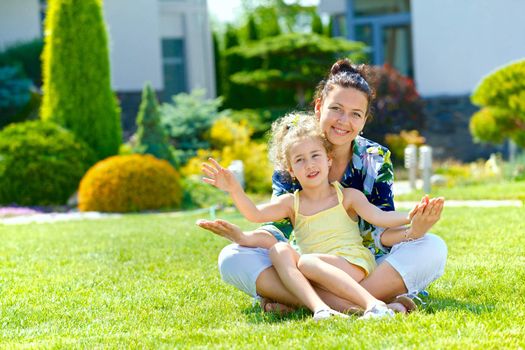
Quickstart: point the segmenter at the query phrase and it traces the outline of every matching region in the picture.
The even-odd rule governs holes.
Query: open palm
[[[224,191],[230,192],[241,186],[231,171],[223,167],[213,158],[209,158],[209,162],[202,164],[202,171],[205,175],[203,181],[212,185]]]

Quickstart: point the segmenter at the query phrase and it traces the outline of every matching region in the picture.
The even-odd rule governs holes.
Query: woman
[[[355,188],[363,192],[371,203],[386,211],[394,210],[392,189],[393,171],[389,151],[380,145],[360,136],[366,122],[370,117],[370,107],[375,94],[367,81],[367,66],[355,66],[345,59],[338,61],[333,65],[327,78],[320,83],[316,92],[315,113],[327,138],[333,144],[332,163],[329,173],[329,181],[338,181],[345,187]],[[389,302],[404,294],[415,295],[443,274],[448,249],[443,240],[435,235],[425,234],[439,218],[442,210],[442,203],[431,200],[420,215],[415,216],[411,226],[385,229],[372,226],[360,219],[360,228],[365,246],[374,253],[378,267],[360,284],[377,299]],[[263,298],[263,311],[271,311],[284,305],[299,306],[298,300],[283,284],[272,265],[272,261],[283,269],[296,263],[289,245],[277,244],[269,250],[258,248],[249,248],[234,244],[224,247],[219,256],[219,269],[223,280],[250,295]],[[240,228],[221,220],[199,222],[200,226],[224,237],[239,237]],[[279,171],[273,174],[273,196],[294,192],[299,186]],[[319,295],[333,309],[344,311],[352,307],[351,303],[326,290],[316,288]],[[291,231],[289,222],[260,227],[259,229],[272,233],[279,241],[286,241]],[[397,305],[401,312],[407,311],[403,305]]]

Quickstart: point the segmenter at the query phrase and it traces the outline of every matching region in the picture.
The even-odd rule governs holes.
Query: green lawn
[[[447,199],[464,200],[476,200],[487,199],[491,200],[514,199],[525,202],[525,181],[519,182],[498,182],[486,184],[472,185],[458,185],[449,188],[445,187],[441,187],[433,186],[430,195],[433,197],[443,196]],[[420,200],[424,192],[420,190],[409,194],[395,195],[395,201]]]
[[[431,300],[426,308],[407,316],[397,315],[395,319],[361,321],[336,319],[315,324],[304,310],[283,318],[261,313],[248,296],[221,282],[216,266],[217,254],[227,242],[193,226],[196,216],[176,217],[165,215],[130,215],[119,219],[12,226],[0,225],[0,348],[188,348],[280,348],[347,349],[418,348],[525,348],[525,239],[524,208],[485,209],[453,208],[446,211],[434,231],[448,241],[449,257],[445,275],[430,287]],[[234,213],[219,215],[249,226]]]

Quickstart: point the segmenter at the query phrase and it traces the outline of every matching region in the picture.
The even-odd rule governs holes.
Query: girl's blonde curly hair
[[[272,124],[271,131],[271,135],[269,143],[269,156],[276,169],[282,171],[287,171],[292,168],[289,158],[289,153],[290,149],[296,142],[313,137],[320,140],[328,155],[330,155],[332,149],[332,145],[326,138],[321,128],[317,119],[314,114],[305,112],[292,112],[278,119]]]

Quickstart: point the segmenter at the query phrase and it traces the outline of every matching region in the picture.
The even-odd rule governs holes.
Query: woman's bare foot
[[[201,219],[195,223],[200,227],[207,230],[212,232],[229,240],[238,243],[242,241],[244,237],[244,233],[238,226],[223,220],[218,219],[213,221]]]
[[[417,309],[417,305],[415,304],[413,300],[406,296],[397,296],[393,301],[388,304],[387,303],[387,307],[397,313],[407,314]]]
[[[281,314],[286,314],[295,311],[295,309],[291,307],[284,304],[278,303],[266,298],[262,298],[260,301],[261,308],[263,312],[275,312]]]

